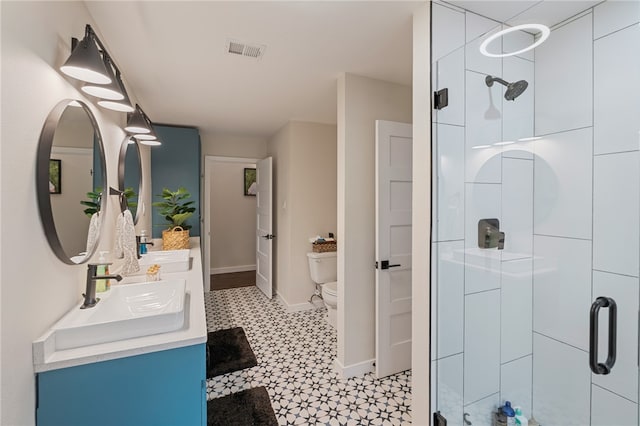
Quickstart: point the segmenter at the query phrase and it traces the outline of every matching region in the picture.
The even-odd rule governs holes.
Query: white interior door
[[[383,377],[411,368],[411,270],[412,266],[411,247],[412,221],[412,126],[409,124],[377,120],[376,125],[376,376]]]
[[[272,282],[272,245],[274,237],[272,223],[272,158],[268,157],[257,162],[256,170],[257,196],[256,253],[256,285],[267,297],[271,299],[273,295]]]

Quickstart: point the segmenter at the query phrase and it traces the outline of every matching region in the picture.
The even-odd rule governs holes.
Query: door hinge
[[[445,88],[438,91],[434,92],[434,108],[438,110],[440,110],[448,106],[448,88]]]

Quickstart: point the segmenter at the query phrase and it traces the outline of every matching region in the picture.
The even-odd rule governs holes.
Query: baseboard
[[[229,267],[214,268],[210,268],[210,274],[213,275],[231,273],[239,272],[254,271],[256,270],[256,264],[252,265],[244,265]]]
[[[335,370],[342,379],[347,379],[353,377],[358,377],[363,376],[368,373],[375,371],[374,365],[375,359],[367,360],[356,364],[352,364],[348,366],[343,366],[340,360],[336,358],[334,362],[334,366]]]
[[[295,312],[316,309],[320,307],[324,305],[322,303],[320,306],[315,303],[306,302],[297,304],[290,304],[278,293],[276,293],[276,297],[279,303],[284,307],[287,312]]]

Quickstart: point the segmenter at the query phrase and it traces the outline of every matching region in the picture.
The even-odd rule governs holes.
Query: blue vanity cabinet
[[[38,426],[177,426],[206,425],[206,375],[205,368],[206,352],[205,343],[190,346],[38,373],[37,378],[37,400],[36,417]]]

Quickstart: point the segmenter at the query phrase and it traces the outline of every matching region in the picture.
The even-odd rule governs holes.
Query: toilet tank
[[[316,283],[321,284],[338,280],[337,279],[337,252],[329,252],[319,253],[312,252],[307,253],[309,264],[310,275],[312,280]]]

